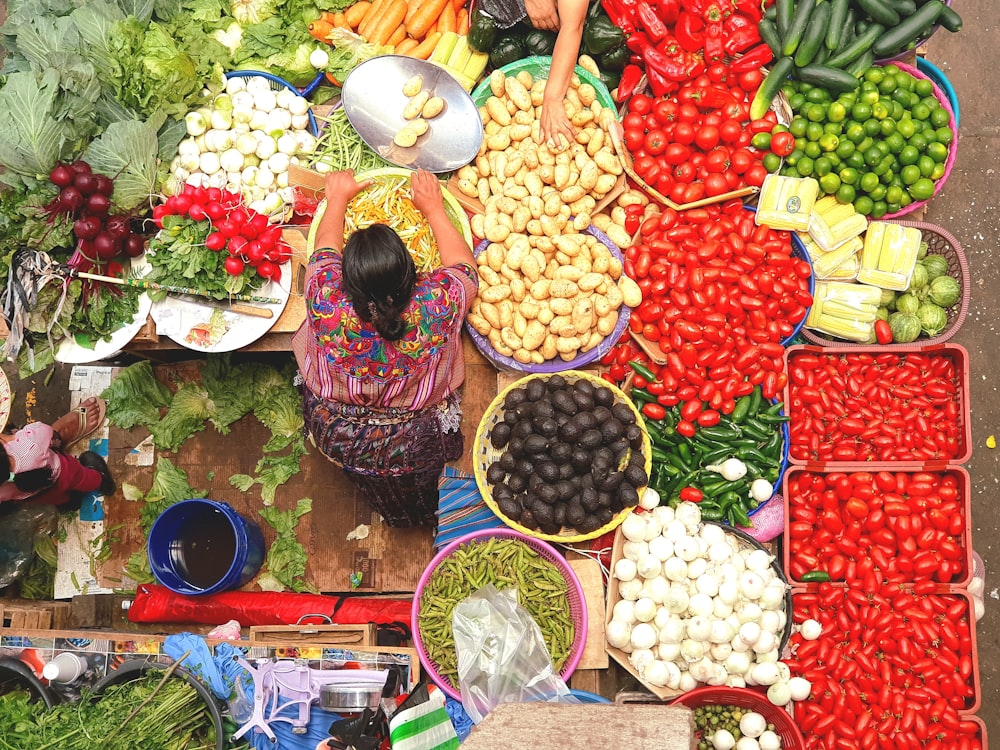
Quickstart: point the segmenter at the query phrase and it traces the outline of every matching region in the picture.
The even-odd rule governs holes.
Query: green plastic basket
[[[552,60],[551,56],[532,56],[509,64],[499,69],[507,76],[515,76],[522,71],[526,71],[531,74],[534,79],[540,78],[547,79],[549,74]],[[600,79],[581,67],[576,65],[575,73],[580,79],[594,87],[597,99],[601,105],[614,111],[616,106],[607,87]],[[472,91],[472,98],[477,107],[484,106],[491,93],[489,75]]]

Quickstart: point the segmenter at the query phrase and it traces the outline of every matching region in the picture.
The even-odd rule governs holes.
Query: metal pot
[[[366,708],[374,710],[378,708],[382,693],[382,686],[375,687],[362,685],[338,684],[324,684],[320,686],[319,705],[323,710],[339,713],[360,713]]]

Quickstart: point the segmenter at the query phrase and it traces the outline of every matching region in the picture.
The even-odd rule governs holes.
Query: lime
[[[873,189],[879,185],[879,181],[878,176],[872,172],[867,172],[861,177],[859,186],[862,191],[869,194]]]
[[[866,165],[873,166],[877,164],[882,160],[883,153],[874,145],[864,151],[864,158]]]
[[[797,112],[801,110],[806,101],[804,95],[800,93],[795,93],[788,96],[789,105],[793,111]]]
[[[860,170],[864,168],[865,164],[862,152],[856,151],[844,160],[847,166]]]
[[[894,117],[897,123],[896,130],[903,138],[908,139],[914,135],[916,131],[916,127],[911,118],[907,117]]]
[[[835,134],[825,133],[819,140],[819,147],[825,152],[831,152],[836,150],[839,144],[839,139]]]
[[[883,140],[878,140],[874,142],[874,147],[878,149],[880,153],[884,156],[890,154],[890,149],[888,144]]]
[[[857,213],[868,216],[870,214],[873,206],[873,201],[865,195],[857,197],[854,201],[855,209]]]
[[[897,132],[893,132],[885,137],[884,142],[890,153],[899,154],[906,145],[905,139]]]
[[[829,97],[827,93],[823,88],[815,87],[806,92],[805,97],[807,102],[816,103],[822,103],[828,101]]]
[[[804,149],[805,155],[809,157],[814,159],[821,155],[822,151],[818,143],[811,141],[805,144]]]
[[[931,174],[930,178],[935,181],[939,180],[944,174],[946,170],[946,167],[944,163],[937,163],[934,168]]]
[[[847,112],[847,107],[839,100],[830,104],[827,109],[827,118],[829,122],[836,123],[842,122],[846,118]]]
[[[854,202],[856,194],[854,187],[846,184],[842,184],[835,194],[838,202],[845,204]]]
[[[880,132],[882,136],[889,136],[896,133],[896,121],[890,118],[887,118],[880,121]]]
[[[869,105],[873,105],[881,99],[877,89],[872,88],[867,90],[863,90],[859,97],[859,102]]]
[[[813,172],[814,163],[813,159],[808,156],[803,156],[796,165],[797,172],[803,177],[810,176]]]
[[[948,147],[941,143],[934,142],[928,144],[926,153],[936,162],[942,163],[947,159],[948,153]]]
[[[874,146],[874,140],[870,136],[866,136],[864,140],[856,144],[856,151],[862,154]]]
[[[788,127],[789,131],[796,137],[801,137],[805,135],[809,123],[805,118],[797,114],[791,121]]]
[[[921,201],[927,200],[931,198],[934,192],[934,185],[933,181],[924,177],[909,186],[908,191],[910,195],[914,200]]]
[[[894,75],[885,75],[878,84],[879,91],[884,94],[891,94],[897,89],[897,81]]]
[[[886,190],[885,199],[889,204],[899,204],[902,198],[903,192],[904,192],[902,188],[893,185]]]
[[[930,107],[923,102],[920,102],[911,108],[911,115],[914,120],[927,120],[930,116],[931,112]]]
[[[818,141],[824,134],[824,132],[822,124],[817,122],[810,122],[806,129],[805,137],[812,141]]]
[[[807,111],[805,109],[806,118],[811,122],[815,122],[819,123],[826,119],[826,108],[823,104],[809,104]]]
[[[871,136],[880,135],[881,125],[879,120],[873,117],[865,121],[863,125],[866,135]]]
[[[893,103],[897,103],[904,107],[910,105],[911,93],[904,89],[898,89],[893,92],[891,98]]]
[[[839,137],[843,132],[843,126],[839,123],[829,122],[829,121],[824,124],[823,129],[825,134],[831,134],[835,135]]]
[[[907,144],[898,152],[898,159],[901,164],[906,165],[915,165],[921,154],[915,146]]]
[[[949,145],[951,144],[954,138],[954,133],[951,127],[940,127],[935,131],[937,136],[937,141],[942,144]]]
[[[777,171],[781,164],[781,158],[772,152],[767,152],[762,158],[761,162],[764,167],[769,173],[773,173]]]
[[[821,177],[830,174],[833,168],[833,165],[829,158],[824,155],[814,159],[813,171],[816,176]]]
[[[829,173],[820,177],[819,182],[821,190],[826,194],[836,194],[842,185],[839,178],[835,173]]]
[[[865,82],[869,82],[875,84],[879,84],[885,77],[885,69],[881,67],[870,67],[865,72],[863,78]]]
[[[913,90],[919,95],[923,97],[933,94],[933,85],[930,80],[921,78],[916,80]]]
[[[844,134],[846,139],[855,144],[859,143],[866,136],[863,125],[859,124],[853,124],[848,128]]]
[[[871,117],[872,113],[872,107],[870,103],[861,101],[851,107],[851,116],[854,120],[863,121]]]
[[[888,206],[886,202],[882,200],[876,200],[873,204],[870,214],[871,219],[878,219],[885,215],[888,211]]]
[[[901,103],[897,102],[893,102],[891,108],[891,117],[895,120],[899,120],[904,117],[907,111],[905,107]]]
[[[755,134],[751,140],[751,146],[759,150],[764,151],[768,150],[770,146],[771,134],[763,132]]]
[[[877,201],[882,200],[885,196],[888,189],[884,186],[880,184],[867,193],[872,200]]]
[[[908,141],[908,144],[916,148],[919,152],[923,153],[926,147],[928,142],[926,138],[923,134],[918,132],[913,135]]]
[[[947,110],[942,107],[937,108],[932,110],[930,117],[930,121],[934,126],[936,128],[941,128],[949,125],[951,121],[951,117]]]
[[[853,185],[857,183],[860,178],[860,173],[857,169],[850,167],[846,167],[840,171],[839,177],[844,184]]]
[[[796,148],[789,156],[785,157],[785,164],[791,167],[795,167],[800,159],[804,157],[804,152],[800,149]],[[793,168],[792,172],[796,172]]]
[[[902,207],[900,203],[887,202],[887,207],[888,213],[893,214],[899,211]]]
[[[917,162],[917,165],[920,170],[921,175],[924,177],[930,177],[934,170],[936,162],[927,155],[921,155]]]
[[[835,151],[836,155],[841,159],[845,159],[855,152],[855,147],[853,143],[845,138],[845,139],[839,141]]]
[[[908,186],[914,184],[917,180],[921,178],[920,170],[914,163],[903,167],[900,172],[900,178],[903,184]]]

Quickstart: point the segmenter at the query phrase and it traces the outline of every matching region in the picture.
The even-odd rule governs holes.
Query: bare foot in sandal
[[[64,446],[69,446],[89,436],[98,430],[105,420],[106,402],[102,399],[94,397],[88,397],[77,408],[57,420],[51,427],[60,435]]]

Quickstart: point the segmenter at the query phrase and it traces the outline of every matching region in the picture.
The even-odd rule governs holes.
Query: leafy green
[[[149,361],[143,360],[122,369],[109,386],[102,392],[101,397],[107,401],[107,416],[111,423],[123,429],[131,429],[138,425],[148,426],[160,420],[160,409],[167,406],[171,400],[170,390],[156,379]]]
[[[141,206],[148,206],[156,187],[159,145],[157,133],[166,119],[166,115],[159,111],[143,123],[133,120],[113,123],[85,150],[84,157],[94,172],[114,178],[113,200],[119,213],[127,213]]]
[[[205,421],[214,413],[214,405],[204,385],[200,383],[184,382],[174,394],[169,405],[167,414],[158,422],[148,426],[155,446],[162,450],[177,451],[186,440],[196,433],[205,429]]]
[[[316,590],[303,580],[305,573],[308,556],[303,546],[297,539],[296,532],[299,517],[311,512],[312,501],[310,498],[301,498],[295,507],[284,512],[272,506],[259,509],[260,517],[273,527],[277,536],[268,549],[265,575],[269,575],[285,588],[298,592],[309,592],[316,593]]]
[[[152,525],[162,512],[177,502],[188,499],[206,497],[206,490],[193,489],[189,483],[187,472],[178,468],[166,457],[159,457],[151,486],[149,490],[142,499],[144,504],[140,511],[140,521],[143,531],[147,536]]]
[[[82,297],[87,304],[76,305],[68,327],[68,333],[82,346],[92,349],[98,340],[109,340],[110,336],[125,325],[133,321],[138,311],[140,291],[126,287],[122,289],[111,288],[100,282],[83,281],[84,291]]]
[[[235,487],[245,492],[256,484],[261,484],[261,496],[265,506],[271,506],[274,502],[277,488],[286,482],[301,470],[300,460],[306,453],[304,440],[300,437],[298,441],[293,444],[290,452],[281,456],[265,454],[258,462],[255,468],[255,475],[239,474],[230,476],[230,483]]]
[[[274,16],[277,12],[280,0],[231,0],[230,11],[234,18],[243,25],[257,24]]]
[[[249,366],[235,367],[231,364],[229,352],[221,355],[209,355],[201,371],[201,379],[214,405],[210,420],[217,431],[221,434],[228,434],[230,425],[234,423],[253,410],[254,402],[253,382],[254,378],[254,370]]]
[[[292,444],[296,437],[301,437],[304,425],[301,398],[294,388],[272,389],[271,397],[258,403],[254,410],[255,415],[272,433],[272,437],[264,447],[264,451],[279,451]]]

